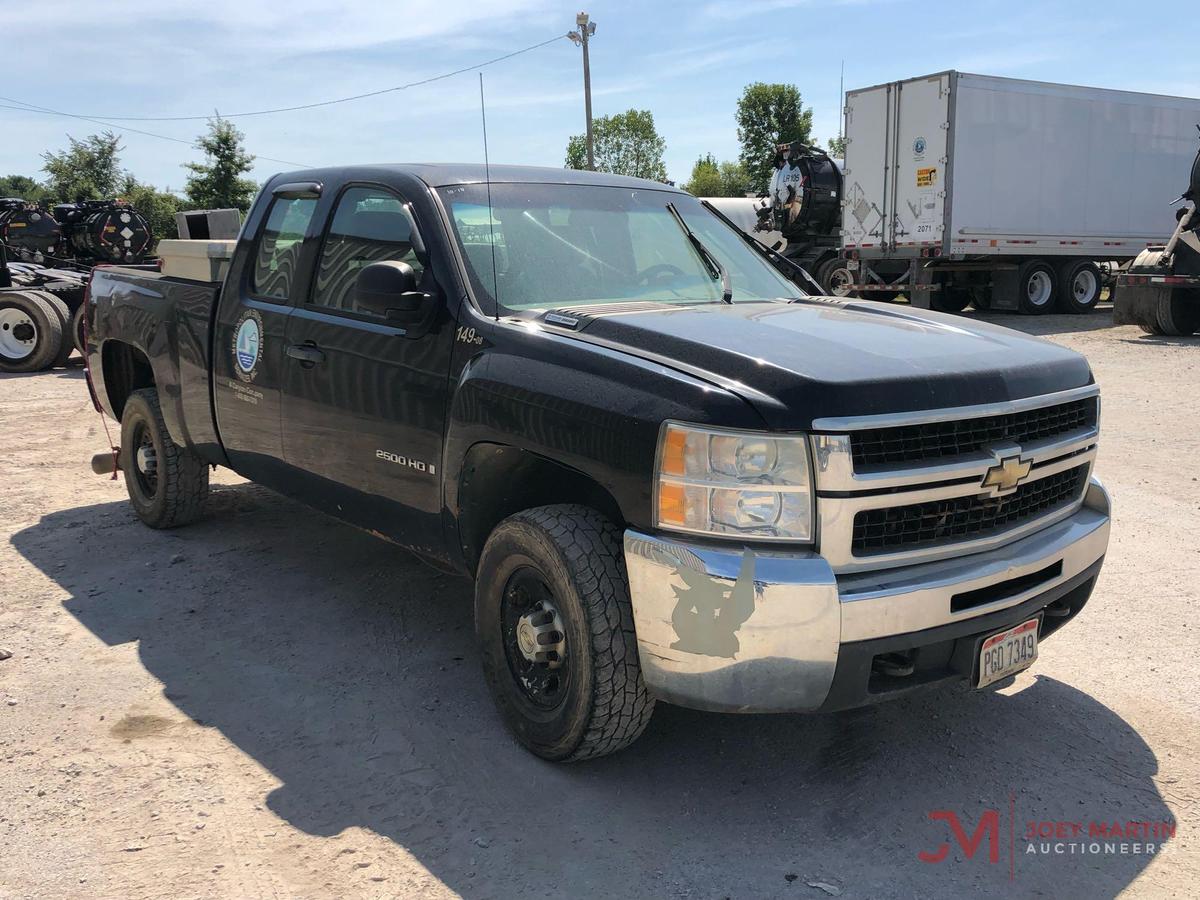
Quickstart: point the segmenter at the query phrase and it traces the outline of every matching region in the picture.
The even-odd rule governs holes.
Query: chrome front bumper
[[[899,568],[836,575],[827,560],[812,552],[773,552],[691,543],[627,530],[624,545],[642,672],[649,689],[663,700],[701,709],[742,712],[812,711],[826,705],[843,646],[913,633],[962,632],[949,627],[980,618],[982,629],[995,620],[992,614],[1029,604],[1045,594],[1047,604],[1104,558],[1109,536],[1109,497],[1099,482],[1092,478],[1081,507],[1068,518],[993,550]],[[955,613],[952,600],[970,594],[970,607]]]

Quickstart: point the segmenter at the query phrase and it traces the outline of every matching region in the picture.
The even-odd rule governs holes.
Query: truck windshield
[[[673,192],[600,186],[493,183],[490,212],[486,184],[458,185],[439,189],[450,212],[475,293],[485,312],[543,309],[580,305],[634,301],[685,304],[722,302],[723,288],[667,206],[672,203],[689,227],[729,274],[733,302],[802,297],[804,293],[748,247],[742,238],[705,209],[694,197]]]

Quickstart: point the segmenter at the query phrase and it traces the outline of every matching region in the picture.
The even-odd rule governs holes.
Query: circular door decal
[[[232,348],[235,372],[243,380],[248,382],[254,380],[258,363],[261,357],[263,328],[261,317],[256,310],[247,310],[240,318],[234,330]]]

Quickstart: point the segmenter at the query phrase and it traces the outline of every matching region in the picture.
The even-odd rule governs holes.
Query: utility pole
[[[595,170],[594,155],[589,53],[589,37],[595,33],[596,23],[590,21],[588,13],[580,12],[577,16],[576,23],[578,27],[578,31],[569,32],[567,37],[582,48],[586,123],[586,140],[587,166],[589,170]]]
[[[839,85],[838,131],[838,140],[840,145],[843,138],[844,110],[844,58],[841,62],[841,71]]]

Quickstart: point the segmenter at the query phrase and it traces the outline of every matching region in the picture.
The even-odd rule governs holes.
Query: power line
[[[0,109],[4,109],[62,116],[89,122],[122,131],[128,131],[143,135],[181,144],[195,148],[196,142],[160,134],[100,119],[65,112],[31,104],[16,106],[5,104],[0,104]],[[263,156],[255,155],[255,158],[298,168],[310,168],[306,164]]]
[[[340,98],[306,104],[226,114],[220,114],[220,118],[230,119],[306,110],[369,98],[424,85],[489,66],[521,55],[563,39],[567,35],[557,35],[552,38],[470,66],[400,85]],[[213,114],[194,116],[121,116],[102,114],[104,118],[123,121],[191,121],[208,120],[214,118]],[[22,101],[0,96],[0,100],[30,106]],[[94,121],[87,116],[65,113],[58,113]]]

